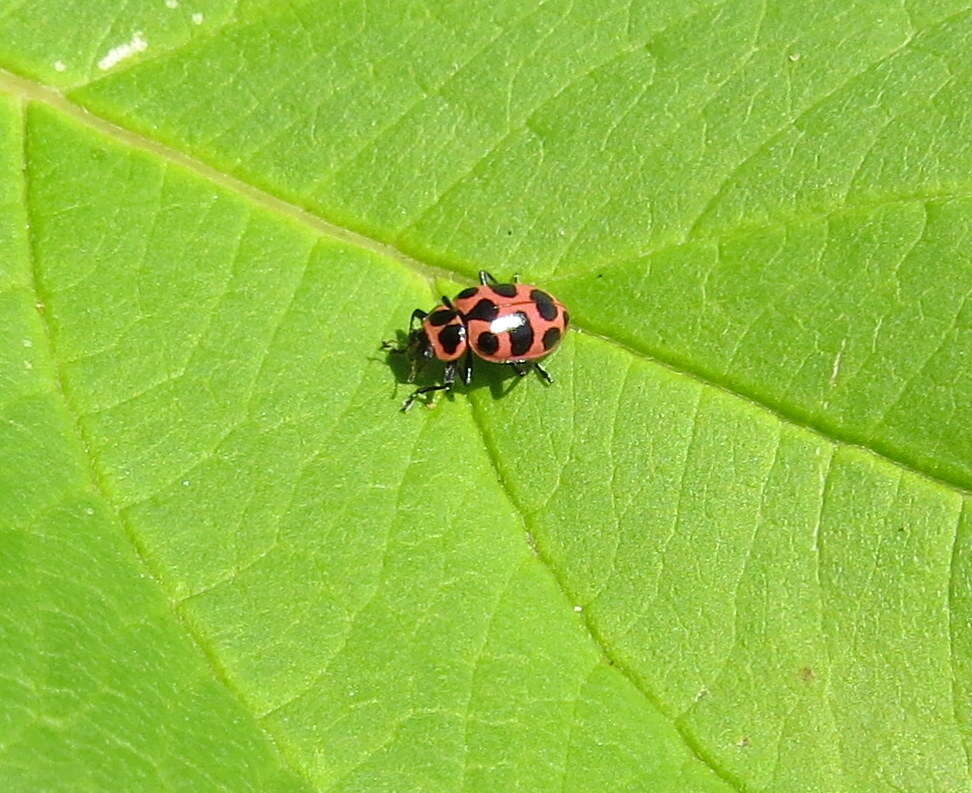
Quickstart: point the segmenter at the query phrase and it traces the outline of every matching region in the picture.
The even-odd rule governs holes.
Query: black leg
[[[473,361],[474,357],[471,346],[467,346],[467,351],[465,355],[463,363],[462,380],[463,384],[468,386],[471,382],[473,374]]]
[[[443,295],[441,297],[441,303],[449,309],[452,310],[456,310],[451,300],[447,296]]]
[[[509,364],[520,377],[526,376],[532,369],[536,371],[538,375],[545,383],[549,384],[553,382],[553,379],[549,372],[538,362],[532,362],[514,361]]]
[[[451,384],[441,384],[439,385],[425,386],[414,391],[403,403],[401,407],[401,412],[407,412],[413,403],[420,395],[442,390],[451,390]]]
[[[513,278],[513,282],[515,283],[519,283],[520,281],[520,274],[518,273],[514,273]]]
[[[403,403],[401,408],[401,412],[406,412],[420,395],[434,392],[442,390],[451,391],[455,380],[456,372],[456,362],[451,362],[445,367],[444,374],[444,382],[439,385],[434,385],[422,387],[414,391]]]
[[[480,283],[484,285],[488,283],[498,283],[496,278],[488,272],[484,270],[479,270],[479,277]]]

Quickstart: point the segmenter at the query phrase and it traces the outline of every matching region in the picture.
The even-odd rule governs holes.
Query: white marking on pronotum
[[[108,70],[120,62],[139,52],[146,50],[148,46],[148,42],[144,39],[141,31],[136,31],[129,42],[124,43],[113,48],[98,62],[98,67],[102,70]]]
[[[204,21],[204,17],[203,13],[198,12],[192,14],[191,19],[193,23],[197,25],[201,25]]]
[[[67,68],[66,64],[63,61],[59,60],[54,62],[53,67],[55,71],[60,72],[64,72]]]

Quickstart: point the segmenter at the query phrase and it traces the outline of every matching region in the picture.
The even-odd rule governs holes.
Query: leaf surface
[[[972,343],[968,105],[972,15],[964,5],[661,3],[551,3],[355,3],[95,3],[57,14],[42,3],[0,8],[0,88],[0,328],[0,558],[4,608],[0,609],[0,776],[11,790],[566,791],[970,791],[972,515]],[[401,417],[393,374],[376,343],[482,268],[544,284],[567,302],[580,327],[550,362],[557,383],[516,382],[484,366],[470,391]]]

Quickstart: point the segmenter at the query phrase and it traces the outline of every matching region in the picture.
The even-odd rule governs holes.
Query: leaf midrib
[[[432,285],[436,278],[452,280],[469,278],[466,273],[420,260],[392,245],[331,222],[324,217],[158,141],[108,120],[50,87],[0,68],[0,89],[29,101],[44,104],[125,145],[157,156],[169,163],[179,166],[223,188],[236,193],[267,209],[295,220],[322,234],[388,258],[417,273]],[[859,442],[815,422],[798,418],[752,394],[735,389],[683,364],[667,360],[647,350],[637,348],[609,335],[592,331],[574,322],[575,329],[621,349],[630,355],[664,367],[682,376],[727,393],[768,413],[785,423],[809,430],[829,442],[861,448],[897,467],[935,483],[951,492],[971,495],[962,483],[946,475],[925,470],[892,453],[867,442]],[[891,203],[959,196],[960,193],[936,191],[885,198],[841,208],[829,208],[812,216],[827,217],[838,211],[856,212]],[[704,238],[709,243],[778,227],[786,221],[774,220],[774,222]],[[638,259],[688,244],[684,242],[645,252]]]

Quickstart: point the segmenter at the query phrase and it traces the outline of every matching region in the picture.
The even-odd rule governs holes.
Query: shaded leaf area
[[[968,212],[972,19],[967,2],[909,3],[758,3],[550,2],[536,5],[510,1],[480,7],[348,2],[316,14],[307,3],[274,12],[173,53],[159,55],[73,92],[75,99],[124,125],[145,132],[340,224],[393,244],[421,259],[473,274],[478,267],[554,280],[584,324],[754,398],[840,439],[863,444],[966,488],[972,487],[972,429],[961,407],[972,402],[972,338]]]

